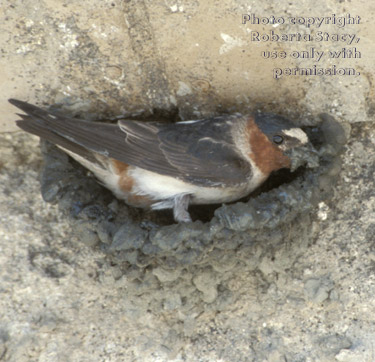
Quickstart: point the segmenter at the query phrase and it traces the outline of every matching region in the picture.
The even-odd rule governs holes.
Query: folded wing
[[[164,175],[175,177],[187,182],[201,186],[235,186],[244,182],[251,174],[250,166],[237,151],[230,131],[232,124],[236,119],[219,117],[193,122],[185,122],[170,124],[121,120],[118,125],[86,121],[53,114],[25,102],[11,99],[10,102],[27,114],[21,116],[22,120],[17,121],[18,126],[26,131],[46,139],[91,161],[95,159],[90,151],[113,158],[122,162]]]

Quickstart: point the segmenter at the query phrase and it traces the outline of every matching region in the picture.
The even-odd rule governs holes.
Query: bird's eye
[[[282,144],[284,142],[284,138],[282,136],[278,135],[274,135],[273,138],[273,142],[278,145]]]

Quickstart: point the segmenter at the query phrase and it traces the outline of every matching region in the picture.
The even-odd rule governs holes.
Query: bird
[[[117,123],[95,122],[69,117],[42,109],[29,103],[14,99],[9,99],[10,103],[25,112],[17,115],[22,118],[16,121],[17,126],[23,130],[53,143],[93,173],[99,182],[111,191],[119,199],[131,206],[156,210],[172,209],[175,222],[193,222],[188,210],[189,205],[228,203],[238,200],[252,192],[264,182],[272,172],[283,168],[296,169],[301,160],[293,161],[293,152],[310,144],[307,134],[288,119],[272,113],[229,114],[198,120],[191,120],[172,123],[120,119]]]

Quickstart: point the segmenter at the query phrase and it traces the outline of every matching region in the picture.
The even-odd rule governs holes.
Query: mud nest
[[[319,154],[319,167],[313,168],[302,167],[292,174],[284,170],[272,176],[265,185],[254,194],[233,204],[195,207],[190,210],[194,223],[175,224],[171,214],[165,211],[146,212],[126,205],[97,183],[94,177],[65,154],[47,142],[42,142],[42,149],[45,161],[41,179],[42,196],[48,202],[56,202],[71,220],[79,240],[87,245],[99,248],[107,255],[109,262],[120,270],[118,278],[125,278],[127,302],[134,303],[132,310],[146,310],[156,305],[166,310],[190,310],[202,302],[215,310],[219,310],[232,301],[233,296],[228,287],[228,282],[233,274],[255,271],[262,259],[266,256],[271,258],[283,243],[296,243],[304,246],[304,251],[314,235],[311,226],[311,211],[322,201],[330,197],[341,167],[340,155],[346,142],[344,130],[331,116],[323,114],[316,126],[305,129]]]

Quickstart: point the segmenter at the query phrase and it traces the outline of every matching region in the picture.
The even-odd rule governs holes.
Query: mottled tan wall
[[[195,118],[230,111],[244,112],[256,109],[272,110],[307,123],[319,112],[328,112],[350,122],[374,120],[374,97],[375,35],[372,22],[375,17],[375,4],[365,0],[344,1],[246,1],[225,0],[177,1],[63,0],[38,0],[34,1],[2,0],[0,30],[1,57],[0,62],[0,99],[3,116],[0,121],[0,130],[14,130],[15,109],[6,102],[9,97],[45,104],[62,103],[68,110],[98,116],[126,114],[142,111],[146,114],[156,110],[172,110],[177,107],[181,118]],[[255,14],[260,17],[278,16],[287,19],[294,16],[317,17],[348,14],[360,16],[360,24],[339,27],[335,25],[311,26],[284,24],[278,26],[266,25],[242,24],[242,14]],[[319,31],[335,34],[356,34],[360,41],[351,45],[341,42],[251,42],[251,31],[268,34],[272,30],[278,34],[297,33],[315,35]],[[324,68],[337,67],[354,67],[360,76],[284,76],[279,79],[273,77],[274,68],[314,67]],[[288,54],[296,50],[308,50],[312,47],[325,53],[321,60],[262,59],[261,51],[284,51]],[[361,59],[328,59],[327,50],[339,50],[356,47],[361,54]]]

